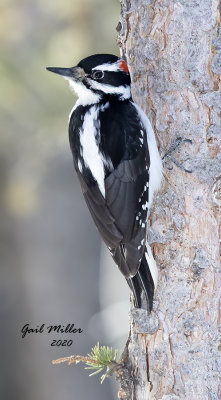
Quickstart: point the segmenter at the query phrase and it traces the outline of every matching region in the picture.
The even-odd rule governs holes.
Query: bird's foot
[[[179,168],[187,173],[192,173],[192,170],[186,168],[178,161],[174,158],[173,153],[179,149],[182,144],[187,143],[192,144],[192,140],[188,139],[182,139],[181,137],[177,137],[174,142],[173,141],[169,149],[166,153],[162,158],[162,161],[168,164],[168,161],[170,161],[176,165]],[[166,165],[166,168],[172,171],[173,167],[174,166],[170,166]]]

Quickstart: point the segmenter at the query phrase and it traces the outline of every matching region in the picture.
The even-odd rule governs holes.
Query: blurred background
[[[73,354],[87,354],[96,343],[122,348],[128,331],[128,315],[129,291],[124,280],[103,247],[83,200],[72,162],[68,139],[68,115],[76,100],[63,79],[46,71],[44,66],[72,66],[88,55],[99,52],[119,54],[116,42],[116,27],[121,9],[118,0],[0,0],[0,67],[1,85],[0,98],[1,120],[0,151],[0,184],[1,188],[0,203],[0,253],[1,257],[0,274],[1,350],[0,399],[33,400],[103,399],[110,400],[116,398],[116,389],[109,378],[100,386],[98,377],[88,377],[88,372],[82,366],[52,365],[50,360]],[[84,329],[82,334],[28,334],[22,340],[21,329],[27,323],[34,329],[44,323],[45,325],[74,323],[76,328]],[[73,339],[72,347],[50,347],[53,339]]]

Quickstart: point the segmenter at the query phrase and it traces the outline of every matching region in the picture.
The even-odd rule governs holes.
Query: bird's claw
[[[178,137],[171,145],[169,149],[162,158],[162,159],[164,162],[168,159],[173,162],[176,166],[182,170],[187,173],[192,173],[193,171],[184,167],[181,163],[176,160],[172,155],[183,143],[187,143],[192,144],[192,140],[190,139],[183,139],[180,137]],[[171,167],[167,167],[168,170],[172,170],[173,169],[172,165]]]

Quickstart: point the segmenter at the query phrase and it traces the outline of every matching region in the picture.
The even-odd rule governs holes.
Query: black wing
[[[103,239],[124,276],[128,278],[135,275],[139,268],[144,251],[146,235],[146,223],[148,208],[149,157],[146,133],[135,108],[131,102],[111,101],[108,107],[100,107],[98,130],[100,131],[99,146],[100,154],[107,160],[111,160],[112,168],[105,170],[105,197],[101,193],[98,185],[87,168],[80,171],[78,167],[78,160],[83,162],[80,151],[79,126],[79,121],[83,121],[80,114],[88,112],[88,107],[85,111],[81,106],[72,115],[69,128],[70,142],[74,158],[75,167],[80,181],[86,202],[96,225]]]
[[[134,160],[123,160],[119,165],[105,180],[105,198],[103,197],[97,184],[90,187],[86,185],[82,175],[78,169],[78,174],[86,202],[95,223],[104,241],[108,247],[114,259],[122,273],[127,278],[134,276],[139,268],[145,246],[147,209],[148,201],[148,182],[149,180],[146,149],[143,145]]]

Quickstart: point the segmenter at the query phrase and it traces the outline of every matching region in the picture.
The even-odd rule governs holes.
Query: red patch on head
[[[129,73],[129,70],[127,64],[124,60],[120,59],[117,63],[118,66],[120,70],[124,71],[125,72]]]

